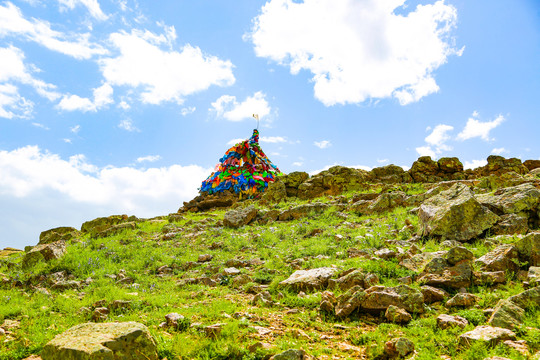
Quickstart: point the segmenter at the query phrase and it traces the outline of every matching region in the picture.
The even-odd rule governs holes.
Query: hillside
[[[0,251],[0,359],[269,359],[381,359],[401,357],[419,359],[540,359],[540,161],[489,157],[487,166],[467,171],[457,158],[442,158],[436,162],[425,156],[414,163],[409,171],[393,165],[366,171],[337,166],[310,177],[307,173],[297,172],[282,176],[258,199],[242,199],[232,194],[200,196],[184,204],[178,212],[146,220],[122,214],[87,221],[78,229],[66,227],[43,231],[37,245],[21,251],[6,249]]]

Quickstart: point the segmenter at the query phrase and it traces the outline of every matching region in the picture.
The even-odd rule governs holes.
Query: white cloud
[[[187,44],[179,51],[170,50],[176,35],[173,27],[168,27],[164,34],[157,35],[151,32],[134,30],[130,33],[120,32],[111,34],[109,38],[111,45],[119,50],[120,54],[115,57],[103,58],[98,61],[105,80],[112,85],[129,86],[142,89],[141,97],[144,103],[157,104],[166,101],[173,101],[182,104],[185,96],[207,89],[212,85],[223,86],[230,86],[236,81],[232,72],[233,66],[231,62],[222,60],[214,56],[203,54],[200,48]],[[163,46],[169,49],[162,50]]]
[[[384,164],[389,162],[389,159],[377,159],[377,162],[381,164]]]
[[[149,156],[140,157],[135,160],[139,163],[144,162],[155,162],[161,159],[161,156],[159,155],[147,155]]]
[[[444,143],[452,138],[447,133],[454,129],[451,125],[439,124],[433,129],[432,133],[425,138],[425,141],[429,144],[436,147],[440,151],[436,151],[439,152],[443,150],[446,151],[451,150],[451,147],[450,147]]]
[[[196,107],[186,107],[181,109],[181,114],[182,116],[186,116],[196,111]]]
[[[4,6],[0,6],[0,38],[8,35],[21,36],[28,40],[33,41],[51,50],[59,52],[78,59],[88,59],[95,55],[104,55],[108,51],[101,46],[90,42],[90,34],[66,34],[53,30],[48,22],[35,19],[29,20],[25,19],[19,8],[8,1]]]
[[[326,140],[321,140],[323,141],[315,141],[314,144],[316,146],[320,148],[320,149],[324,149],[330,147],[332,145],[330,141]]]
[[[434,150],[429,146],[423,146],[421,147],[417,147],[416,150],[420,157],[421,156],[429,156],[432,158],[436,158],[436,155]]]
[[[35,122],[32,122],[32,125],[39,128],[46,130],[50,130],[50,128],[49,128],[43,124]]]
[[[191,200],[197,193],[197,188],[213,170],[194,165],[185,166],[175,165],[158,168],[141,169],[130,167],[119,167],[109,166],[101,168],[88,163],[83,155],[75,155],[66,160],[57,155],[42,150],[35,146],[27,146],[11,151],[0,151],[0,206],[8,218],[2,217],[0,223],[4,234],[15,233],[19,234],[23,231],[16,230],[18,221],[12,219],[26,219],[28,213],[35,214],[36,221],[25,222],[25,239],[18,239],[20,247],[37,243],[39,232],[55,226],[71,226],[80,227],[81,223],[99,216],[128,213],[143,217],[163,215],[176,211],[184,201]],[[41,221],[42,217],[49,219],[45,222]]]
[[[80,128],[80,125],[77,125],[73,127],[70,127],[70,131],[75,134],[77,134],[80,130],[81,126]]]
[[[62,110],[69,111],[77,111],[87,112],[92,111],[94,112],[105,107],[113,102],[112,96],[113,94],[113,89],[107,82],[101,86],[97,88],[93,89],[93,93],[94,99],[93,101],[88,98],[83,98],[76,95],[64,95],[57,107]]]
[[[303,166],[303,162],[293,162],[293,164],[291,165],[298,167],[299,167]]]
[[[328,106],[337,104],[358,103],[371,99],[395,97],[403,105],[419,100],[425,96],[438,91],[438,86],[433,76],[434,71],[447,61],[450,55],[461,55],[462,51],[455,48],[450,34],[456,24],[457,12],[455,8],[441,0],[432,4],[420,5],[405,15],[396,14],[395,10],[404,6],[406,0],[315,0],[298,2],[293,0],[270,0],[262,8],[261,14],[255,18],[252,32],[246,35],[253,43],[257,56],[268,58],[282,65],[289,66],[292,74],[297,74],[302,70],[309,70],[313,75],[315,97]]]
[[[284,138],[279,136],[270,136],[272,137],[261,136],[259,140],[260,142],[265,143],[285,143],[288,141]]]
[[[266,99],[266,95],[259,91],[252,96],[248,96],[243,102],[238,102],[235,96],[227,95],[223,95],[211,104],[211,110],[216,112],[217,116],[222,117],[230,121],[240,121],[248,119],[253,119],[252,114],[258,114],[261,120],[270,114],[271,109]]]
[[[473,160],[471,161],[465,161],[464,165],[464,169],[473,169],[487,165],[487,160]]]
[[[60,4],[72,10],[79,4],[87,8],[91,15],[98,20],[102,21],[108,19],[108,15],[104,14],[97,0],[58,0]]]
[[[475,111],[472,115],[468,120],[466,125],[462,132],[458,134],[457,139],[461,141],[477,137],[479,137],[485,141],[493,140],[489,138],[490,131],[500,125],[505,119],[502,115],[498,115],[493,121],[481,122],[478,120],[479,114]]]
[[[231,146],[243,141],[247,139],[235,138],[235,139],[231,139],[231,140],[227,142],[228,143],[226,144]]]
[[[494,148],[491,152],[491,153],[496,155],[500,155],[504,153],[506,153],[509,151],[507,150],[503,147],[501,148]]]
[[[33,106],[32,102],[19,95],[17,87],[11,84],[0,84],[0,117],[9,119],[16,118],[27,118],[31,117]],[[0,67],[2,62],[0,59]]]
[[[124,119],[122,120],[121,120],[118,126],[120,128],[130,132],[140,132],[140,129],[139,129],[133,125],[133,121],[130,119]]]

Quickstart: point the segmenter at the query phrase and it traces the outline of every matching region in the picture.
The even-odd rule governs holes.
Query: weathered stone
[[[252,305],[261,305],[270,306],[274,303],[272,299],[271,294],[267,291],[263,291],[257,294],[256,294],[252,300]]]
[[[366,295],[361,286],[355,286],[347,291],[347,292],[341,295],[337,299],[337,304],[335,308],[335,312],[336,316],[341,317],[345,317],[349,315],[354,311],[359,308]]]
[[[308,173],[304,172],[293,172],[281,177],[281,180],[284,184],[286,188],[286,193],[288,197],[296,197],[298,194],[298,187],[309,178]]]
[[[385,343],[384,351],[387,356],[391,358],[404,357],[413,352],[415,347],[412,341],[404,337],[398,337],[400,338],[395,338]]]
[[[41,261],[49,261],[53,259],[61,258],[64,254],[66,250],[66,243],[62,240],[55,242],[47,244],[38,245],[34,247],[28,252],[24,256],[22,263],[23,268],[28,268],[33,266],[37,263]]]
[[[327,170],[319,173],[308,179],[298,186],[297,196],[302,199],[311,199],[325,195],[338,195],[345,191],[359,190],[366,187],[366,182],[371,176],[367,171],[339,166],[334,166]]]
[[[232,284],[234,287],[238,287],[249,283],[253,281],[253,279],[249,276],[246,274],[241,274],[233,278],[232,283]]]
[[[41,354],[43,360],[98,359],[107,360],[157,360],[158,358],[156,343],[145,326],[135,322],[121,322],[119,323],[84,323],[71,328],[63,333],[58,335],[45,345]]]
[[[383,249],[381,249],[375,252],[374,255],[382,259],[384,259],[386,260],[395,258],[397,254],[396,253],[395,251],[385,248]]]
[[[473,294],[467,293],[457,293],[457,294],[446,302],[446,307],[470,307],[476,304],[479,299],[479,297]]]
[[[93,237],[105,230],[121,223],[137,221],[138,220],[135,216],[119,215],[114,215],[107,217],[102,217],[83,223],[81,227],[81,232],[85,233],[89,233]]]
[[[349,289],[354,286],[358,285],[366,289],[365,283],[365,279],[366,275],[360,270],[355,270],[337,279],[333,282],[333,286],[338,287],[340,290],[345,291]]]
[[[405,310],[396,306],[392,305],[390,305],[387,309],[385,313],[385,318],[389,321],[395,323],[402,324],[410,322],[412,320],[412,316]]]
[[[231,206],[239,201],[239,196],[234,191],[226,190],[227,191],[220,192],[213,194],[203,193],[199,195],[190,201],[183,203],[183,207],[178,210],[178,212],[187,211],[195,212],[208,210],[214,208],[230,207]]]
[[[241,209],[227,211],[224,216],[223,221],[224,226],[234,228],[238,228],[245,225],[249,224],[256,216],[258,211],[253,205],[248,206],[248,207]]]
[[[136,222],[132,221],[130,222],[125,222],[118,224],[112,226],[96,234],[95,237],[108,237],[122,232],[126,230],[135,230],[137,227]]]
[[[186,319],[183,315],[176,313],[170,313],[166,315],[165,314],[166,326],[174,328],[176,330],[186,330],[189,326],[189,320]]]
[[[454,247],[449,250],[446,255],[446,259],[447,261],[450,265],[454,265],[461,261],[466,260],[470,260],[474,259],[474,255],[471,251],[464,247],[460,246],[458,247]]]
[[[540,168],[540,160],[527,160],[523,162],[523,165],[530,171],[535,169]]]
[[[511,271],[516,272],[518,269],[518,249],[512,244],[503,244],[479,258],[474,262],[480,265],[483,270],[492,271]]]
[[[445,291],[444,290],[433,287],[431,286],[425,285],[420,287],[420,289],[424,297],[424,301],[426,304],[430,304],[434,302],[439,302],[449,297],[449,294]]]
[[[450,174],[463,172],[464,168],[463,165],[460,160],[456,157],[443,157],[438,160],[437,163],[439,170],[445,173],[450,173]]]
[[[382,167],[378,167],[371,170],[370,174],[374,180],[385,184],[408,183],[412,182],[413,180],[410,174],[401,167],[396,165],[391,164]]]
[[[61,240],[66,241],[80,235],[80,232],[76,229],[72,227],[59,227],[41,232],[38,245],[52,243]]]
[[[428,269],[428,265],[417,280],[421,284],[429,285],[437,287],[441,287],[458,289],[463,287],[466,288],[471,285],[472,281],[473,270],[470,261],[463,261],[453,266],[447,265],[445,268],[443,263],[441,267],[438,271],[426,271],[434,268]]]
[[[445,314],[441,314],[436,319],[438,328],[443,329],[443,330],[452,327],[459,327],[463,329],[464,328],[468,325],[468,321],[464,318],[459,316],[454,316]]]
[[[318,290],[326,288],[328,284],[328,279],[334,275],[338,271],[334,268],[324,267],[323,268],[319,268],[307,270],[298,270],[291,274],[289,278],[280,282],[280,286],[289,286],[299,291],[301,290],[305,291]]]
[[[482,204],[498,214],[519,214],[528,218],[530,212],[536,210],[540,201],[540,191],[530,183],[526,183],[521,185],[498,189],[493,195],[485,194],[478,196],[478,201]]]
[[[277,354],[270,358],[270,360],[304,360],[306,356],[305,351],[303,350],[290,349],[286,351],[279,354]]]
[[[223,324],[218,323],[220,324],[215,324],[204,327],[204,331],[207,337],[212,338],[210,339],[215,339],[220,336],[221,333],[223,328]]]
[[[506,283],[506,277],[504,271],[496,271],[492,272],[484,272],[474,273],[473,281],[475,285],[488,285],[501,284]]]
[[[491,346],[494,346],[506,340],[516,340],[516,334],[510,330],[498,327],[486,326],[478,326],[473,330],[460,335],[459,340],[460,345],[465,346],[469,346],[478,341],[485,343]]]
[[[495,224],[500,219],[497,215],[481,205],[475,198],[472,192],[467,186],[457,183],[451,188],[427,200],[420,206],[419,213],[419,234],[422,236],[439,236],[445,238],[454,239],[460,241],[466,241],[478,236]]]
[[[198,257],[198,258],[197,262],[202,263],[211,261],[213,259],[213,255],[209,254],[200,254]]]
[[[287,192],[285,183],[284,183],[279,176],[274,182],[269,183],[268,188],[264,192],[261,198],[264,201],[271,203],[278,203],[283,200],[287,198]]]
[[[295,220],[312,215],[324,213],[323,212],[330,207],[328,204],[315,202],[315,203],[300,205],[289,209],[284,211],[279,214],[278,219],[281,221]]]
[[[527,278],[528,281],[531,285],[536,286],[539,284],[540,280],[540,267],[531,266],[528,271]]]
[[[437,175],[439,171],[439,167],[437,163],[432,160],[430,156],[422,156],[412,164],[411,168],[409,171],[415,183],[416,182],[424,183],[431,182],[436,182],[442,180]]]
[[[333,293],[329,291],[323,291],[321,295],[321,302],[319,308],[321,311],[326,312],[333,312],[337,301]]]
[[[361,303],[361,308],[370,311],[384,311],[391,305],[393,305],[404,309],[409,312],[418,313],[424,312],[424,301],[423,294],[417,289],[404,285],[399,285],[395,287],[373,286],[365,290],[365,296]]]
[[[535,287],[530,289],[516,295],[510,297],[507,299],[522,308],[525,309],[532,307],[540,307],[540,287]]]
[[[510,235],[521,234],[523,235],[527,233],[529,229],[528,222],[528,218],[525,216],[514,214],[507,214],[500,216],[501,220],[494,226],[490,230],[493,235]]]
[[[474,171],[476,176],[479,177],[490,175],[500,175],[509,172],[515,172],[519,174],[526,174],[529,170],[522,163],[520,159],[515,158],[505,159],[504,157],[495,155],[490,155],[487,159],[488,164],[483,167],[478,168]]]
[[[421,270],[430,262],[435,258],[443,258],[448,253],[445,251],[439,251],[437,252],[426,252],[414,255],[412,257],[403,259],[400,263],[400,265],[410,270],[417,271]]]
[[[508,299],[501,299],[497,304],[491,316],[488,321],[488,324],[501,328],[512,329],[516,326],[521,325],[525,315],[525,310],[518,306]]]
[[[530,266],[540,266],[540,232],[533,232],[528,234],[516,242],[515,245],[521,257],[528,261]]]

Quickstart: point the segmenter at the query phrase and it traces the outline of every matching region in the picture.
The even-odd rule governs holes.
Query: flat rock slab
[[[308,270],[298,270],[291,274],[289,278],[280,282],[280,286],[290,286],[298,290],[319,290],[325,288],[328,284],[328,279],[334,275],[338,270],[334,268],[326,267],[321,268],[317,268]]]
[[[514,332],[510,330],[497,327],[487,326],[477,326],[474,330],[467,332],[463,334],[459,337],[460,344],[464,346],[468,346],[475,342],[479,341],[487,343],[491,346],[495,346],[497,344],[506,340],[515,340],[516,336]]]
[[[158,360],[157,347],[146,326],[135,322],[124,322],[120,323],[86,323],[75,326],[58,335],[44,346],[41,356],[43,360],[154,360]]]

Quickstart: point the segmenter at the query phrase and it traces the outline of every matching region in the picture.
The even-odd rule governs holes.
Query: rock
[[[283,200],[287,198],[287,192],[285,183],[284,183],[279,176],[274,182],[269,183],[267,188],[262,195],[261,200],[270,203],[278,203]]]
[[[408,183],[412,182],[413,180],[409,173],[405,171],[402,167],[392,164],[381,167],[378,167],[371,170],[370,174],[374,180],[385,184]]]
[[[540,281],[540,267],[537,267],[531,266],[528,271],[527,277],[528,283],[534,286],[537,286]]]
[[[410,322],[412,320],[412,316],[405,310],[401,308],[397,307],[393,305],[390,305],[387,309],[385,313],[385,318],[389,321],[394,323],[403,324]]]
[[[457,289],[469,287],[472,283],[473,269],[470,261],[463,261],[458,263],[454,266],[451,266],[440,261],[440,258],[434,258],[431,262],[427,264],[417,280],[420,284],[429,285],[436,287],[441,287]]]
[[[400,265],[410,270],[417,272],[421,270],[431,261],[435,258],[442,258],[446,256],[447,252],[445,251],[440,251],[436,252],[428,252],[412,255],[412,257],[403,259],[400,263]]]
[[[328,204],[316,202],[315,203],[305,204],[294,207],[284,211],[279,214],[278,220],[283,221],[295,220],[312,215],[324,213],[323,212],[330,207]]]
[[[420,287],[420,289],[424,297],[424,301],[426,304],[430,304],[435,302],[439,302],[449,297],[449,294],[445,291],[444,290],[433,287],[431,286],[425,285]]]
[[[279,354],[277,354],[270,358],[270,360],[304,360],[306,356],[305,351],[301,350],[290,349],[286,351]]]
[[[480,235],[492,226],[499,220],[498,216],[480,204],[475,198],[471,190],[463,184],[457,183],[449,189],[427,200],[421,205],[418,213],[419,217],[419,235],[424,236],[439,236],[445,238],[454,239],[460,241],[467,241]]]
[[[329,291],[323,291],[321,295],[321,302],[319,307],[320,311],[327,312],[333,312],[336,305],[337,301],[333,293]]]
[[[76,229],[72,227],[58,227],[45,231],[41,232],[38,245],[47,244],[61,240],[63,241],[67,241],[80,235],[81,233]]]
[[[479,299],[479,297],[473,294],[467,293],[458,293],[453,297],[446,302],[445,306],[448,307],[470,307],[476,304]]]
[[[37,263],[41,261],[48,261],[61,258],[64,254],[66,250],[66,243],[62,240],[55,242],[47,244],[38,245],[34,247],[28,252],[25,255],[22,262],[22,267],[26,269],[32,267]]]
[[[281,177],[281,181],[285,184],[286,190],[286,195],[289,197],[296,197],[298,194],[298,187],[309,178],[309,174],[306,172],[293,172]]]
[[[223,274],[227,276],[234,276],[239,275],[241,271],[238,269],[234,267],[230,267],[228,268],[224,268],[223,270]]]
[[[413,163],[409,172],[414,181],[415,182],[420,183],[437,182],[442,180],[440,176],[438,176],[439,171],[439,167],[437,163],[432,160],[430,156],[423,156]]]
[[[245,225],[249,224],[256,216],[258,211],[253,205],[251,205],[245,208],[236,210],[231,210],[225,213],[223,220],[223,225],[229,227],[234,228],[238,228]]]
[[[519,255],[527,261],[528,261],[530,266],[540,266],[540,232],[532,232],[528,234],[516,242],[515,245],[518,251]]]
[[[126,230],[134,230],[138,227],[137,226],[135,221],[131,221],[129,222],[125,222],[118,224],[112,226],[94,235],[94,237],[97,237],[101,238],[108,237],[113,235],[118,234]]]
[[[365,290],[365,295],[360,305],[362,309],[370,311],[385,311],[392,304],[409,312],[418,313],[424,312],[424,301],[423,294],[417,289],[404,285],[399,285],[395,287],[373,286]]]
[[[530,289],[516,295],[510,297],[507,299],[522,308],[525,309],[532,307],[540,307],[540,287],[535,287]]]
[[[540,168],[540,160],[527,160],[523,162],[523,165],[530,171],[535,169]]]
[[[190,326],[190,321],[183,316],[177,313],[170,313],[166,315],[165,316],[165,320],[166,326],[167,326],[179,331],[183,331],[187,330]]]
[[[516,272],[518,269],[518,249],[512,244],[503,244],[479,258],[474,262],[480,265],[481,269],[489,271],[509,271]]]
[[[473,330],[460,335],[459,340],[460,345],[465,346],[469,346],[473,343],[479,341],[485,343],[490,346],[494,346],[506,340],[516,340],[516,334],[510,330],[497,327],[488,326],[484,325],[485,326],[478,326]]]
[[[437,318],[436,317],[437,325],[440,329],[444,330],[451,327],[459,327],[463,329],[464,328],[468,325],[468,321],[464,318],[459,316],[454,316],[445,314],[441,314]]]
[[[204,327],[204,329],[206,336],[212,339],[215,339],[220,335],[223,328],[223,324],[215,324],[211,325]]]
[[[391,259],[395,258],[397,254],[396,253],[395,251],[385,248],[383,249],[382,249],[375,251],[374,255],[382,259],[388,260]]]
[[[400,357],[404,357],[413,352],[415,347],[412,341],[404,337],[398,337],[400,338],[395,338],[385,343],[384,352],[388,357],[393,358]]]
[[[487,159],[488,164],[483,167],[478,168],[474,170],[475,175],[477,178],[490,175],[501,175],[510,172],[514,172],[521,175],[526,174],[529,170],[522,163],[520,159],[515,158],[505,159],[504,157],[495,155],[490,155]]]
[[[209,254],[202,254],[198,256],[198,258],[197,262],[202,263],[211,261],[213,259],[213,255]]]
[[[137,221],[138,220],[135,216],[119,215],[114,215],[107,217],[102,217],[83,223],[81,227],[81,233],[89,233],[91,237],[95,237],[99,233],[121,223]]]
[[[354,286],[359,285],[363,288],[370,287],[365,284],[366,275],[360,270],[353,270],[353,271],[331,282],[329,281],[328,288],[332,288],[336,287],[343,291],[346,291]]]
[[[517,341],[507,340],[503,342],[504,345],[517,351],[523,355],[527,357],[530,356],[528,345],[526,340],[519,340]]]
[[[344,317],[348,316],[357,309],[359,308],[364,299],[366,295],[361,286],[354,286],[345,293],[341,295],[337,298],[337,304],[335,308],[335,312],[336,316],[340,317]]]
[[[488,321],[490,325],[502,328],[511,329],[521,324],[525,316],[525,310],[515,304],[511,301],[507,299],[501,299],[497,304],[491,316]]]
[[[213,194],[203,193],[197,196],[189,202],[184,202],[183,207],[178,210],[179,213],[185,211],[189,211],[194,212],[203,211],[215,208],[229,207],[238,202],[239,198],[235,192],[228,190],[224,191]]]
[[[119,323],[84,323],[71,328],[63,333],[58,335],[44,346],[41,356],[45,360],[87,359],[144,360],[157,360],[158,358],[156,343],[145,326],[135,322],[121,322]]]
[[[352,207],[357,214],[364,215],[375,214],[379,214],[391,211],[397,207],[404,206],[405,201],[407,197],[406,193],[399,191],[395,191],[397,192],[384,193],[377,197],[377,199],[369,203],[369,205],[361,209],[356,202]]]
[[[271,294],[267,291],[263,291],[257,294],[256,294],[252,300],[252,305],[257,305],[261,304],[265,306],[272,306],[274,303],[272,299]]]
[[[327,170],[315,175],[308,179],[298,186],[297,196],[301,199],[311,199],[325,195],[338,195],[346,191],[359,190],[366,187],[366,181],[371,178],[370,173],[364,170],[349,168],[341,166],[334,166]]]
[[[505,272],[503,271],[497,271],[493,272],[482,272],[476,273],[475,271],[473,281],[475,285],[488,285],[501,284],[506,283],[506,279]]]
[[[482,205],[486,206],[491,210],[500,215],[505,214],[518,214],[528,218],[531,211],[536,211],[537,208],[540,201],[540,191],[530,183],[526,183],[521,185],[498,189],[493,195],[485,194],[478,196],[478,200]]]
[[[464,247],[460,246],[458,247],[454,247],[449,250],[446,255],[446,259],[447,261],[450,265],[454,265],[461,261],[466,260],[470,260],[474,259],[474,255],[471,251]]]
[[[97,322],[99,321],[103,321],[107,320],[108,316],[108,315],[110,312],[108,308],[106,307],[98,307],[94,309],[92,316],[92,320]]]
[[[305,291],[320,290],[326,288],[328,284],[328,279],[334,275],[338,271],[334,268],[325,267],[319,268],[307,270],[298,270],[293,273],[288,279],[284,280],[279,283],[280,286],[289,286],[293,288],[298,291]]]
[[[233,278],[232,283],[233,287],[238,287],[249,283],[253,281],[253,279],[249,276],[246,274],[241,274]]]
[[[527,233],[529,229],[528,223],[528,219],[526,216],[514,214],[505,214],[500,217],[501,219],[496,225],[492,227],[491,232],[494,235],[508,235],[521,234],[523,235]]]

